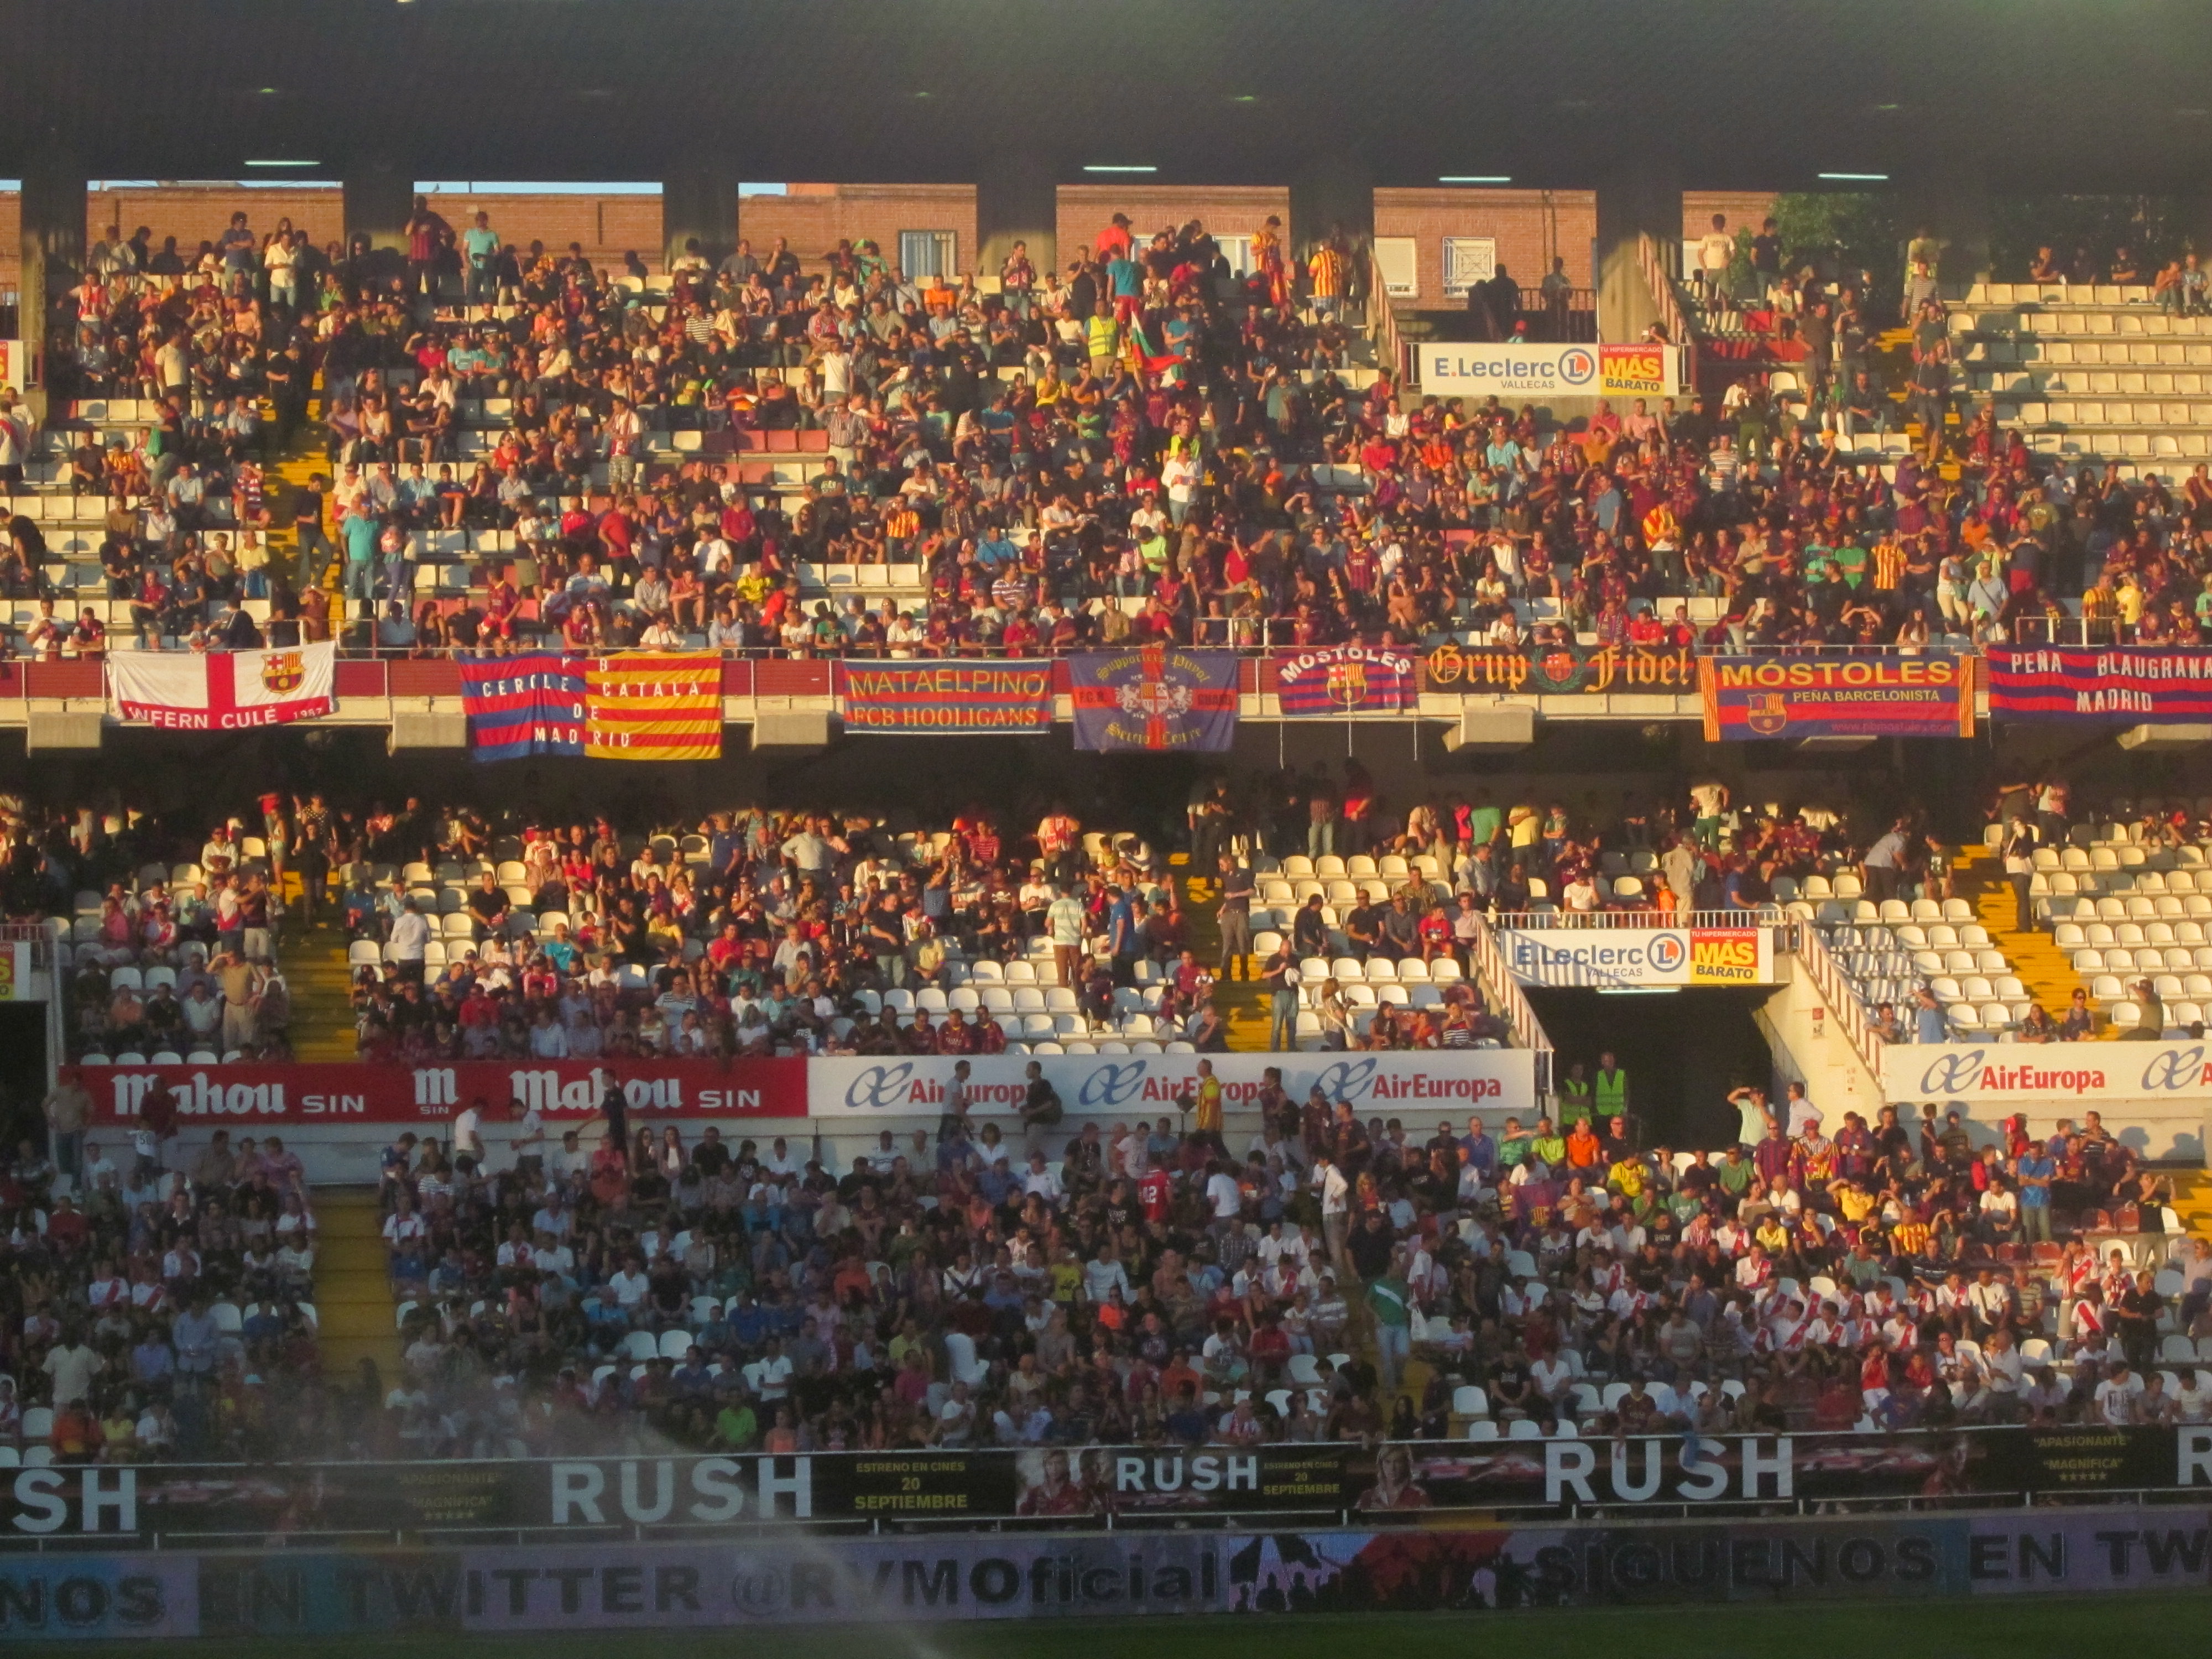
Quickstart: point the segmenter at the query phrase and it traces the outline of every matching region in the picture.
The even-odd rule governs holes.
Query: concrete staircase
[[[356,1027],[350,1000],[350,973],[346,958],[347,939],[342,928],[326,924],[305,933],[296,943],[288,942],[283,956],[285,978],[291,993],[293,1009],[290,1038],[295,1058],[303,1062],[352,1061],[356,1056]]]
[[[1257,973],[1260,958],[1248,956],[1243,963],[1244,980],[1216,981],[1213,1002],[1226,1023],[1229,1048],[1234,1052],[1265,1052],[1268,1049],[1269,1013],[1266,994],[1250,976]],[[1211,964],[1218,961],[1220,941],[1213,911],[1218,901],[1217,884],[1188,874],[1189,854],[1177,852],[1170,857],[1170,869],[1181,878],[1187,938],[1200,963]]]
[[[374,1188],[346,1188],[319,1192],[315,1208],[319,1226],[315,1285],[323,1362],[326,1377],[348,1381],[362,1358],[374,1359],[387,1387],[399,1376],[402,1355],[386,1269],[386,1257],[380,1233],[382,1218]]]
[[[2039,928],[2024,933],[2014,929],[2017,907],[1998,854],[1985,846],[1966,846],[1957,852],[1954,862],[1955,891],[1974,907],[1977,916],[2036,1002],[2056,1020],[2063,1018],[2072,991],[2081,981],[2068,955],[2057,948],[2050,932]]]

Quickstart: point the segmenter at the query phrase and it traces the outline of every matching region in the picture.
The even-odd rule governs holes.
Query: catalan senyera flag
[[[639,761],[713,760],[720,757],[722,739],[721,661],[719,653],[620,653],[594,661],[586,672],[586,716],[584,752],[586,757]]]

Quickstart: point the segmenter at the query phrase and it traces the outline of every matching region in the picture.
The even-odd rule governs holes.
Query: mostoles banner
[[[1975,726],[1974,658],[1932,653],[1924,656],[1710,657],[1700,659],[1700,686],[1706,740],[1838,737],[1972,737]]]
[[[473,1102],[487,1105],[486,1139],[496,1141],[508,1100],[520,1099],[552,1121],[596,1118],[611,1087],[618,1085],[631,1111],[716,1121],[734,1118],[805,1117],[808,1107],[805,1059],[749,1058],[736,1060],[655,1060],[465,1062],[416,1067],[355,1063],[291,1064],[92,1064],[63,1068],[82,1083],[93,1098],[94,1127],[134,1123],[157,1079],[170,1088],[181,1123],[241,1127],[366,1122],[411,1125],[447,1121]]]
[[[1989,700],[1991,716],[2008,720],[2074,722],[2212,723],[2212,652],[2198,648],[2054,647],[1992,647],[1988,650]]]
[[[842,665],[844,724],[848,731],[914,734],[959,734],[973,732],[1048,732],[1053,727],[1052,664],[1046,660],[975,661],[953,659],[905,662],[849,662]]]
[[[109,682],[116,709],[121,719],[179,731],[243,730],[320,718],[333,712],[334,644],[325,642],[273,649],[197,653],[115,651],[107,659]]]
[[[1406,713],[1418,707],[1419,660],[1409,653],[1353,645],[1311,651],[1278,659],[1276,667],[1279,712],[1291,717]]]
[[[1330,1101],[1348,1101],[1361,1112],[1438,1113],[1447,1117],[1489,1108],[1511,1111],[1533,1108],[1535,1074],[1530,1050],[1495,1048],[1389,1052],[1371,1054],[1067,1054],[1034,1056],[1063,1103],[1065,1131],[1073,1133],[1079,1117],[1175,1115],[1180,1101],[1195,1098],[1200,1059],[1211,1060],[1230,1110],[1255,1109],[1269,1069],[1280,1069],[1283,1088],[1300,1102],[1317,1085]],[[858,1116],[935,1118],[958,1062],[954,1057],[821,1057],[806,1061],[810,1115],[824,1118]],[[992,1117],[1016,1116],[1026,1096],[1028,1057],[998,1055],[972,1058],[967,1093],[972,1115]]]

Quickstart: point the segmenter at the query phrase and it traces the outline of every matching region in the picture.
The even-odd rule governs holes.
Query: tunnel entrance
[[[1564,1079],[1578,1061],[1595,1077],[1601,1053],[1610,1050],[1627,1073],[1629,1105],[1644,1146],[1665,1146],[1676,1151],[1723,1146],[1735,1140],[1739,1118],[1726,1099],[1733,1089],[1752,1084],[1771,1090],[1774,1070],[1771,1052],[1753,1013],[1774,992],[1765,986],[1628,992],[1585,988],[1527,988],[1527,994],[1555,1048],[1554,1079]]]

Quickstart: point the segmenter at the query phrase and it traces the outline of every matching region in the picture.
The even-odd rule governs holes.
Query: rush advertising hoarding
[[[1266,1445],[1258,1449],[1102,1446],[779,1455],[678,1455],[374,1464],[24,1468],[0,1484],[0,1537],[118,1540],[154,1536],[184,1543],[270,1532],[411,1534],[524,1528],[547,1534],[865,1519],[1128,1521],[1206,1516],[1389,1516],[1503,1510],[1565,1518],[1584,1510],[1921,1497],[2025,1497],[2194,1490],[2212,1496],[2212,1427],[2118,1429],[1988,1428],[1948,1432],[1514,1440]]]

